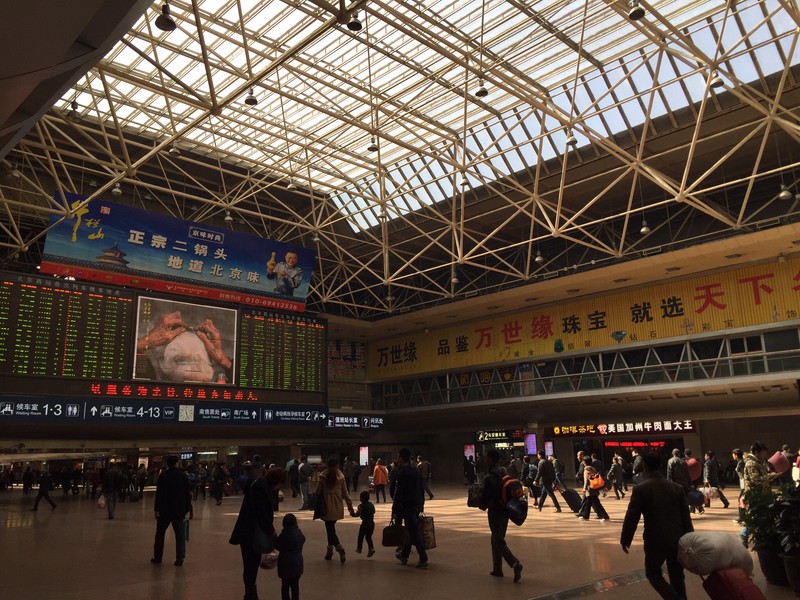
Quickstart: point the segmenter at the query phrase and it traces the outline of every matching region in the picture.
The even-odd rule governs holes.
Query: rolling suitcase
[[[579,511],[582,501],[580,496],[577,491],[571,488],[567,488],[560,492],[564,500],[572,511],[576,513]]]
[[[731,567],[712,572],[703,582],[703,587],[712,600],[767,600],[763,593],[741,567]]]

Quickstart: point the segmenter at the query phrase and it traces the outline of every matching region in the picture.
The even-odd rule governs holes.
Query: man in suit
[[[158,477],[154,511],[157,522],[153,556],[150,563],[161,564],[164,548],[164,539],[167,528],[172,525],[176,540],[176,555],[175,566],[182,566],[185,557],[184,518],[191,508],[191,495],[188,477],[184,471],[178,469],[178,456],[168,456],[167,461],[167,469]]]
[[[649,453],[643,457],[645,472],[644,480],[634,487],[624,520],[620,541],[623,551],[628,554],[640,517],[644,515],[644,534],[645,570],[646,576],[651,585],[665,600],[686,600],[686,593],[684,571],[677,558],[678,542],[681,536],[693,530],[684,488],[677,484],[666,480],[660,473],[661,458],[656,453]],[[663,578],[662,567],[666,560],[669,579],[669,583]]]
[[[537,485],[541,485],[542,491],[538,503],[538,510],[542,511],[545,500],[549,494],[558,513],[562,511],[553,490],[556,479],[556,474],[554,466],[547,458],[544,450],[538,450],[537,455],[539,460],[537,474],[535,481]]]

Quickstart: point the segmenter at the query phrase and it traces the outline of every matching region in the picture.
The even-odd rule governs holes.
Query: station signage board
[[[372,415],[336,414],[330,414],[327,419],[326,426],[330,428],[359,429],[381,429],[384,425],[384,417]]]
[[[94,423],[163,424],[190,425],[194,424],[249,425],[324,425],[328,416],[326,408],[318,406],[249,404],[230,402],[146,401],[130,399],[122,401],[103,398],[97,399],[38,397],[0,397],[0,423],[23,420],[33,422]]]

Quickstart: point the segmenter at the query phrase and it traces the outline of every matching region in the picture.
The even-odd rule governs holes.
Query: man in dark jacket
[[[545,500],[549,494],[558,513],[562,511],[553,490],[556,478],[556,474],[554,466],[547,458],[544,450],[538,450],[537,455],[539,460],[536,481],[536,485],[540,485],[542,489],[538,504],[539,511],[542,511]]]
[[[506,474],[505,470],[499,466],[500,454],[496,449],[490,449],[486,454],[486,465],[488,470],[484,480],[483,494],[479,503],[479,509],[488,511],[488,521],[491,534],[491,542],[493,569],[490,575],[503,578],[502,565],[503,559],[513,570],[515,583],[520,581],[522,569],[522,565],[508,547],[505,540],[509,519],[505,506],[502,500],[502,479]]]
[[[681,536],[693,530],[684,488],[678,484],[665,480],[660,471],[661,460],[658,454],[650,453],[643,457],[645,476],[642,482],[634,487],[624,521],[620,541],[623,551],[627,554],[639,522],[640,516],[644,516],[644,532],[645,572],[648,580],[654,589],[665,599],[677,600],[686,598],[684,571],[677,558],[678,542]],[[663,578],[662,567],[666,560],[670,583]]]
[[[408,531],[410,539],[409,543],[396,553],[396,558],[406,565],[413,544],[416,548],[420,558],[416,567],[422,569],[428,569],[428,557],[424,546],[419,515],[424,509],[425,494],[422,477],[418,469],[410,464],[411,454],[407,447],[399,450],[394,487],[395,491],[393,497],[392,513],[396,523],[402,520]]]
[[[638,483],[642,480],[644,473],[644,467],[643,458],[637,449],[632,449],[633,462],[632,467],[633,479],[633,483]]]
[[[157,484],[154,512],[157,523],[152,564],[161,564],[164,548],[164,539],[167,528],[172,525],[176,540],[176,555],[175,566],[182,566],[185,557],[184,518],[191,508],[191,498],[190,487],[187,475],[178,468],[178,456],[169,456],[167,460],[167,469],[158,477]]]
[[[688,467],[685,460],[680,455],[680,450],[676,448],[672,452],[672,458],[669,459],[667,463],[667,480],[671,481],[683,487],[684,491],[687,491],[691,485],[691,481]]]

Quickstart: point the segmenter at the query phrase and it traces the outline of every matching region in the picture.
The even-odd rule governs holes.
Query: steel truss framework
[[[30,269],[38,260],[50,215],[71,216],[61,192],[111,199],[319,250],[309,302],[310,310],[368,320],[528,283],[563,271],[589,268],[797,220],[798,210],[800,13],[794,0],[642,1],[646,17],[630,22],[625,3],[608,0],[474,0],[391,3],[378,0],[335,6],[323,1],[182,0],[170,4],[179,29],[167,34],[153,27],[161,5],[154,5],[116,47],[76,84],[74,92],[50,110],[5,158],[0,181],[0,248],[5,249],[4,267]],[[346,25],[355,14],[365,28],[352,32]],[[251,88],[257,105],[243,102]],[[490,92],[484,97],[475,94],[481,84]],[[109,195],[118,183],[123,195]]]
[[[376,386],[372,401],[375,407],[388,410],[526,397],[543,397],[574,396],[581,392],[594,392],[591,402],[601,395],[612,395],[623,390],[645,392],[648,388],[692,381],[700,388],[717,380],[758,375],[787,373],[791,382],[791,373],[800,368],[800,330],[795,328],[769,332],[687,341],[677,343],[538,361],[523,369],[520,364],[465,372],[424,377]]]

